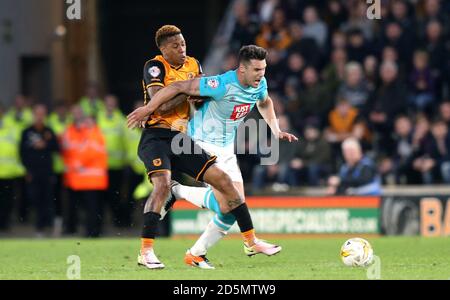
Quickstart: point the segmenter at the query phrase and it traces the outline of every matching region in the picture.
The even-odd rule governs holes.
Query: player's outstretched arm
[[[261,115],[269,126],[274,136],[279,139],[283,140],[287,140],[290,142],[294,141],[298,141],[298,138],[294,135],[286,132],[282,132],[279,127],[278,121],[275,113],[272,99],[268,96],[264,101],[258,101],[257,104],[258,109]]]
[[[168,112],[177,106],[181,103],[185,101],[187,101],[187,96],[184,94],[180,94],[175,97],[169,101],[160,106],[156,111],[156,112],[160,114],[164,114]],[[150,86],[147,90],[148,95],[150,95],[150,98],[153,98],[155,94],[165,87],[157,86]]]
[[[173,98],[179,94],[186,94],[190,96],[200,96],[200,88],[199,90],[200,78],[194,78],[194,79],[185,81],[181,81],[175,82],[157,92],[148,103],[147,105],[138,108],[131,113],[127,117],[127,126],[130,128],[135,128],[151,114],[163,104],[169,101]]]

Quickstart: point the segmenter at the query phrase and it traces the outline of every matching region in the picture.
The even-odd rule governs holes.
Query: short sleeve
[[[203,70],[201,65],[199,61],[196,59],[196,60],[198,67],[198,72],[199,76],[201,74],[203,74]]]
[[[160,86],[164,87],[165,85],[164,81],[165,75],[165,68],[162,62],[161,62],[157,60],[151,60],[146,63],[144,67],[143,76],[146,88],[150,87],[151,86]]]
[[[266,100],[268,96],[268,92],[267,81],[264,76],[261,82],[261,90],[259,94],[258,100],[260,101],[264,101]]]
[[[200,80],[200,96],[205,97],[210,97],[214,99],[215,100],[221,100],[224,96],[226,92],[226,85],[223,76],[219,75],[220,76],[214,76],[202,77]]]

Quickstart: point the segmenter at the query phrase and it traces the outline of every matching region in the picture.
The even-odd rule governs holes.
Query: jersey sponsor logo
[[[156,168],[157,167],[161,166],[162,162],[160,158],[155,159],[153,160],[153,164]]]
[[[250,104],[242,104],[240,105],[235,105],[232,113],[230,117],[231,120],[236,120],[245,117],[250,111]]]
[[[213,78],[207,80],[207,85],[212,88],[214,89],[218,87],[219,85],[219,81],[217,79]]]
[[[148,72],[149,72],[149,74],[153,77],[158,77],[161,73],[161,71],[159,67],[155,66],[154,66],[150,68]]]

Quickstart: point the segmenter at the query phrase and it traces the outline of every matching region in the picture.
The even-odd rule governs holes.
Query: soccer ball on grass
[[[342,246],[340,251],[340,255],[341,259],[346,266],[361,267],[365,267],[371,264],[373,260],[373,249],[369,242],[364,239],[360,238],[351,238],[345,242]]]

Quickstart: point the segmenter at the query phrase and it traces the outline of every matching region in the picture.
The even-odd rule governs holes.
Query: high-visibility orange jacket
[[[62,137],[63,159],[65,164],[64,183],[70,189],[79,191],[86,190],[104,190],[108,188],[107,158],[107,154],[104,137],[96,125],[90,127],[84,126],[76,127],[73,123],[67,128]]]

